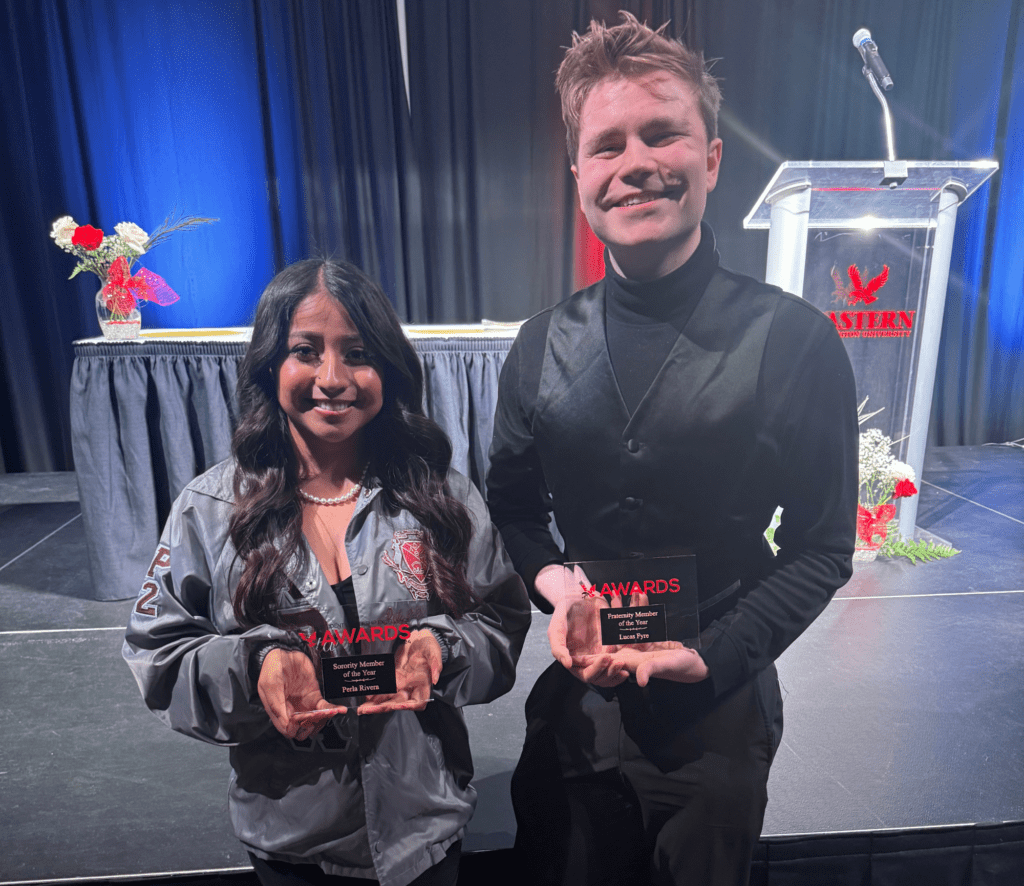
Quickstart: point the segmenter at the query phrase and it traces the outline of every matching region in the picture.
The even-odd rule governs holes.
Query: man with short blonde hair
[[[526,703],[527,738],[512,784],[524,881],[537,884],[743,886],[766,810],[769,767],[782,735],[782,710],[774,661],[815,618],[851,573],[858,485],[856,395],[849,359],[830,321],[801,299],[720,267],[712,230],[702,221],[708,195],[717,184],[723,150],[715,122],[721,94],[700,56],[623,12],[621,25],[595,24],[569,48],[558,75],[572,168],[586,220],[606,247],[606,277],[524,323],[502,369],[487,487],[492,516],[537,606],[552,614],[548,635],[556,661],[539,679]],[[566,638],[578,628],[567,615],[574,598],[565,562],[679,555],[694,552],[701,627],[699,650],[672,643],[643,651],[626,645],[607,654],[573,655]],[[762,534],[779,506],[784,509],[774,557]],[[556,545],[548,522],[552,511],[565,545]]]

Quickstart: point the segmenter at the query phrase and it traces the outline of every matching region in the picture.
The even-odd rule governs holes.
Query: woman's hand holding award
[[[268,653],[263,662],[258,680],[258,693],[274,727],[284,736],[301,741],[307,739],[321,730],[332,717],[346,712],[346,708],[331,704],[323,698],[313,662],[303,651],[275,648]]]
[[[403,710],[424,710],[430,699],[431,688],[438,682],[442,668],[442,652],[437,640],[429,630],[421,629],[412,632],[406,640],[401,642],[395,650],[395,677],[396,689],[394,693],[368,696],[366,701],[358,706],[357,713],[363,715]]]

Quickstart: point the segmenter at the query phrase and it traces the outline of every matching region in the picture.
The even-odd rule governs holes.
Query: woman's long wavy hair
[[[301,503],[298,495],[299,465],[286,416],[278,402],[277,371],[286,356],[288,334],[296,308],[307,296],[325,291],[347,311],[383,381],[383,407],[363,431],[369,461],[364,483],[380,485],[383,504],[390,514],[407,509],[424,528],[423,555],[428,590],[456,617],[469,610],[476,598],[465,576],[473,524],[465,506],[451,495],[446,477],[453,449],[446,435],[422,410],[423,380],[421,365],[382,289],[351,263],[305,260],[286,267],[269,282],[257,306],[251,343],[240,366],[237,388],[240,420],[231,445],[237,466],[234,479],[235,506],[228,530],[243,565],[232,603],[237,620],[244,626],[275,622],[276,590],[288,585],[286,566],[295,555],[303,556]]]

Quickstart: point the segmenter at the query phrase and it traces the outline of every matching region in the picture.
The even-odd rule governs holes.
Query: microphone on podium
[[[893,81],[879,54],[877,46],[872,38],[869,29],[861,28],[853,36],[853,45],[859,52],[867,69],[871,71],[882,88],[887,91],[893,88]]]

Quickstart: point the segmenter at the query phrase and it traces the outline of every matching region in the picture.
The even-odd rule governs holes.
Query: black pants
[[[325,874],[317,864],[294,864],[262,859],[249,852],[250,860],[262,886],[297,886],[301,884],[315,884],[319,886],[367,886],[378,881]],[[442,861],[420,874],[409,886],[453,886],[457,883],[461,853],[461,841],[457,841],[448,849],[446,857]]]
[[[549,735],[526,747],[512,778],[512,796],[517,822],[517,832],[514,849],[520,882],[534,886],[644,886],[648,882],[646,856],[640,806],[631,788],[616,769],[581,777],[563,778],[557,769],[557,754],[545,747]]]
[[[770,765],[781,736],[781,703],[774,667],[732,694],[695,723],[675,734],[656,765],[623,730],[620,734],[619,768],[589,776],[562,778],[554,736],[555,726],[534,722],[512,781],[513,802],[517,820],[516,852],[525,881],[550,886],[614,886],[621,884],[652,884],[656,886],[742,886],[748,883],[751,859],[763,822]]]

